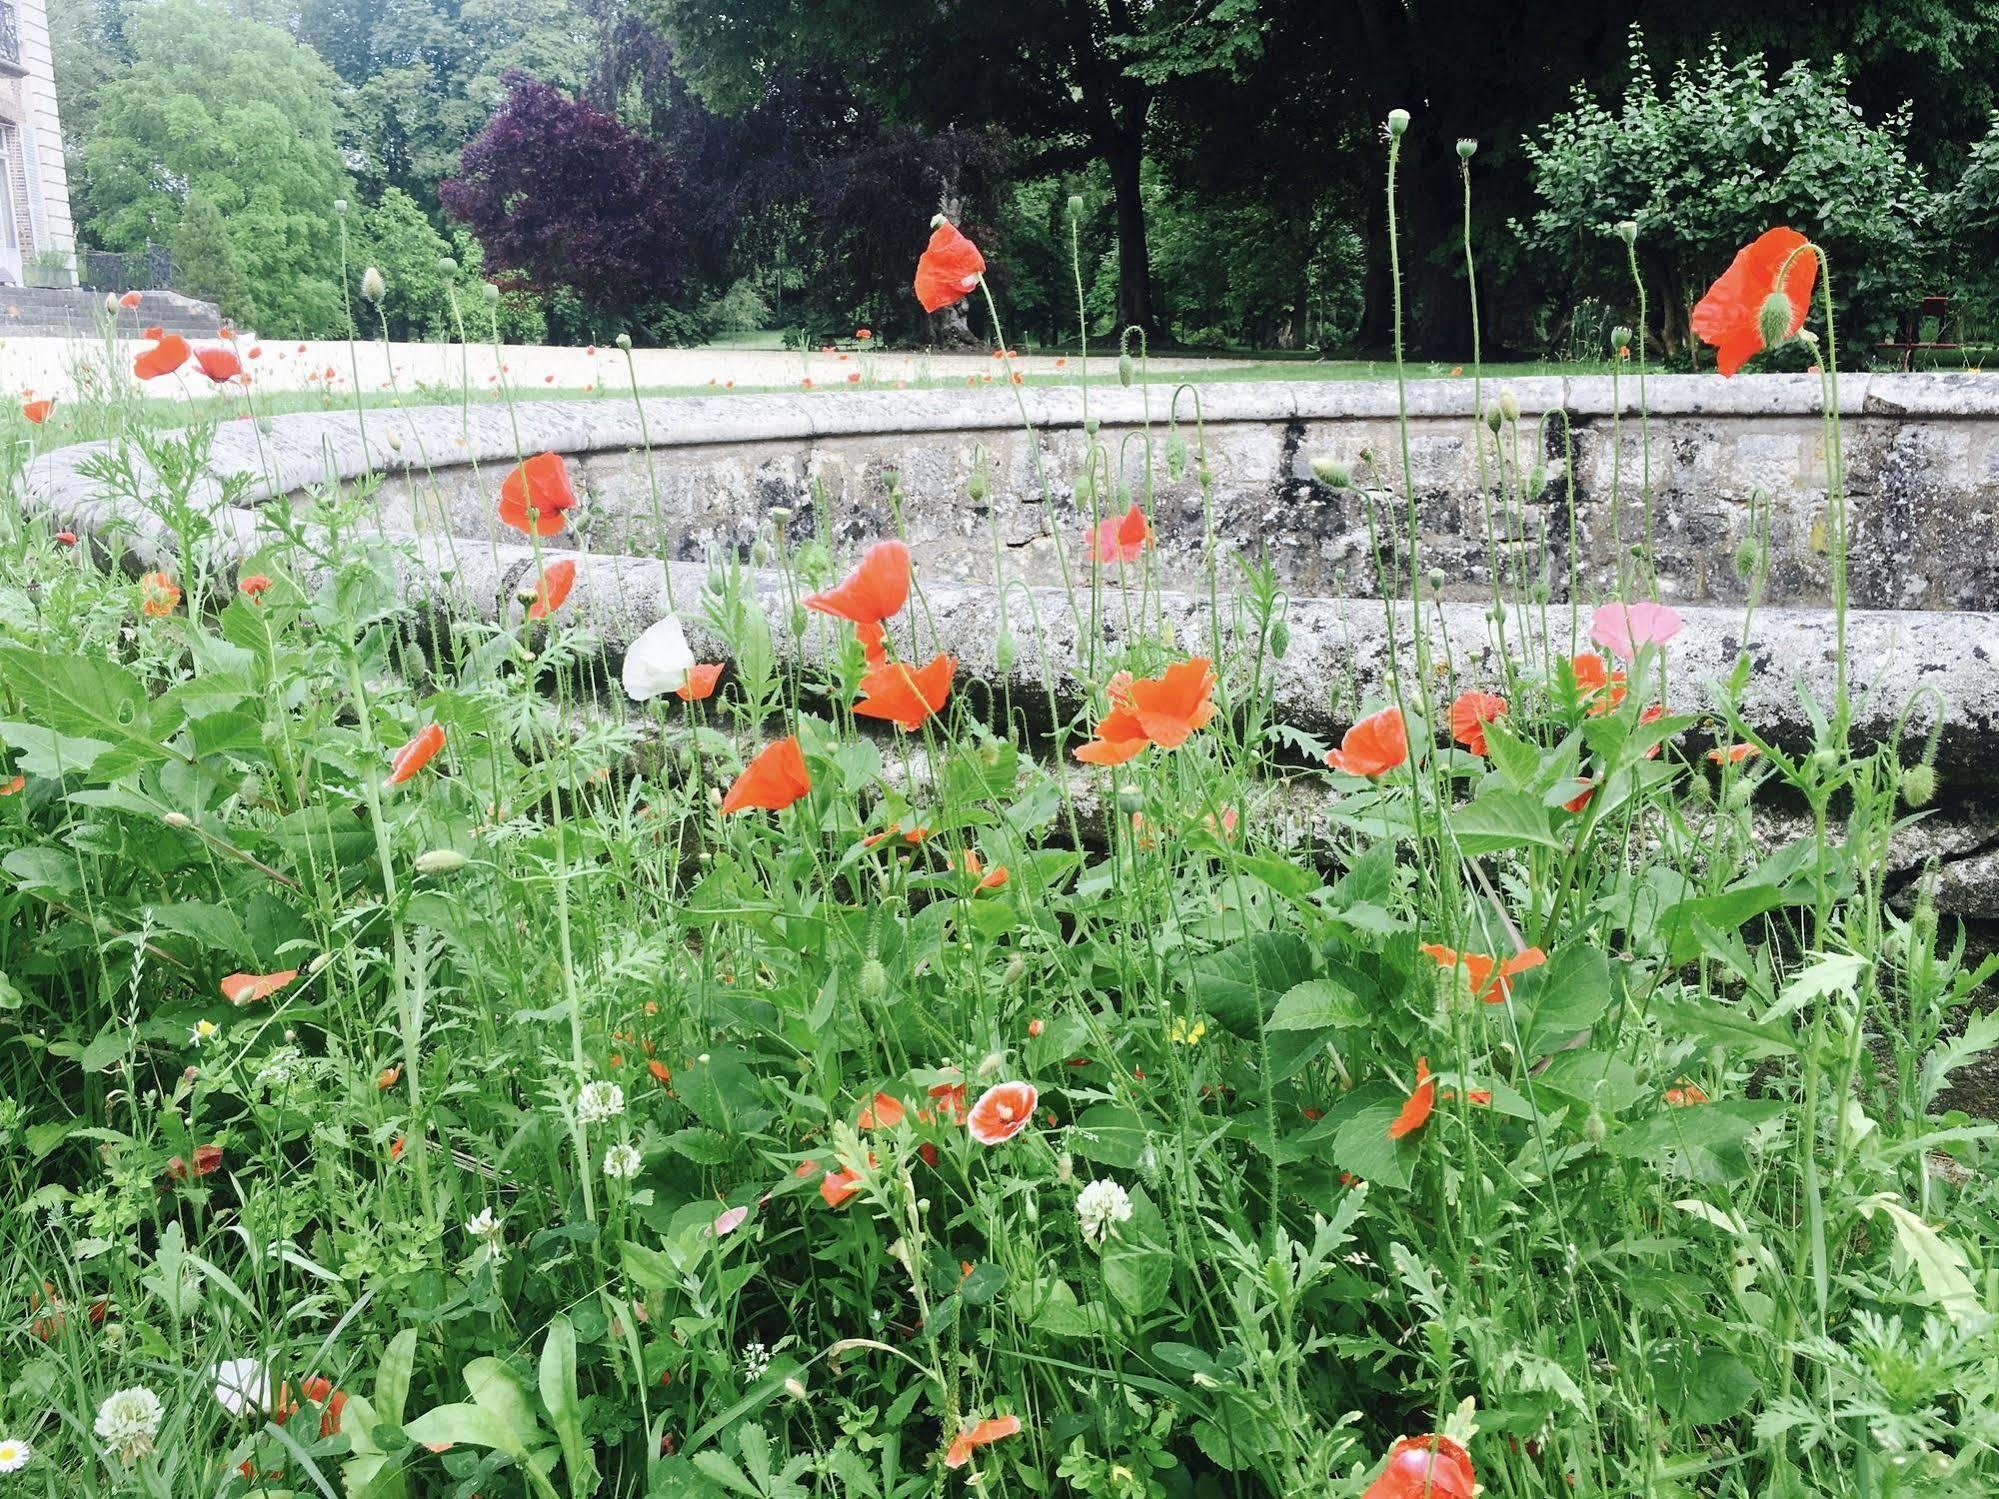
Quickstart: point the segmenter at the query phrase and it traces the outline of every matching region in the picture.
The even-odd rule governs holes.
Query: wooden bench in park
[[[1877,345],[1877,350],[1883,353],[1900,353],[1902,370],[1913,370],[1916,353],[1924,351],[1954,351],[1963,348],[1962,342],[1945,340],[1947,326],[1952,318],[1952,299],[1944,294],[1923,297],[1912,311],[1906,313],[1902,319],[1896,340]],[[1926,339],[1922,336],[1925,322],[1935,321],[1935,339]]]

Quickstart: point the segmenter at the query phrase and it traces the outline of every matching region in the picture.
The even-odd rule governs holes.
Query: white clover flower
[[[24,1441],[8,1438],[0,1439],[0,1473],[11,1473],[19,1471],[27,1465],[33,1455],[30,1445]]]
[[[1083,1236],[1087,1242],[1096,1242],[1108,1235],[1115,1224],[1130,1221],[1133,1211],[1129,1195],[1121,1185],[1109,1179],[1097,1179],[1087,1184],[1078,1195],[1076,1208]]]
[[[624,1095],[619,1084],[606,1081],[597,1081],[586,1084],[579,1092],[576,1102],[576,1115],[579,1123],[588,1126],[604,1123],[622,1115],[625,1107]]]
[[[260,1416],[267,1410],[269,1402],[269,1383],[266,1368],[260,1360],[244,1358],[224,1361],[217,1366],[215,1373],[214,1396],[233,1417]]]
[[[198,1048],[207,1042],[221,1036],[221,1027],[212,1020],[205,1017],[195,1023],[190,1032],[190,1044]]]
[[[637,1148],[629,1144],[616,1144],[607,1150],[603,1159],[602,1170],[605,1177],[612,1180],[629,1180],[637,1175],[641,1166],[641,1155]]]
[[[132,1387],[115,1392],[102,1401],[93,1426],[98,1437],[117,1452],[122,1461],[130,1463],[152,1451],[163,1419],[163,1408],[157,1395],[146,1387]]]
[[[464,1224],[464,1231],[484,1248],[493,1260],[498,1261],[504,1258],[504,1233],[503,1220],[495,1215],[491,1207],[483,1207],[478,1214]]]

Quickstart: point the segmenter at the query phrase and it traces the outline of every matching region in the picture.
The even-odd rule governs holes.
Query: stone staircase
[[[0,287],[0,338],[48,337],[93,339],[99,336],[100,324],[106,312],[105,293],[73,288]],[[145,291],[138,307],[117,309],[115,326],[120,337],[137,340],[145,328],[154,326],[193,340],[214,338],[222,320],[216,306],[169,291]]]

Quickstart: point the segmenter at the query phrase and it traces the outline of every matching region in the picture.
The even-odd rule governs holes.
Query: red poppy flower
[[[194,358],[202,374],[216,384],[222,384],[241,375],[241,363],[234,351],[223,348],[204,348],[195,353]]]
[[[220,985],[221,995],[233,1005],[243,1007],[270,997],[291,984],[298,976],[297,969],[262,974],[234,973],[224,978]]]
[[[713,695],[725,663],[696,663],[688,669],[687,680],[683,686],[675,690],[676,695],[687,702],[703,700]]]
[[[1791,307],[1785,339],[1798,333],[1808,313],[1817,270],[1817,257],[1806,248],[1810,242],[1795,230],[1781,226],[1767,231],[1737,253],[1729,268],[1716,280],[1694,310],[1689,323],[1694,333],[1717,349],[1717,368],[1724,377],[1734,374],[1748,358],[1766,347],[1762,323],[1763,308],[1773,295],[1782,295]]]
[[[886,634],[884,627],[878,623],[855,623],[856,638],[862,648],[866,665],[870,668],[879,668],[887,663]]]
[[[403,1069],[401,1064],[397,1064],[379,1071],[375,1080],[378,1091],[386,1091],[395,1086],[401,1077]]]
[[[871,330],[865,327],[856,330],[855,339],[862,341],[869,341],[872,337]]]
[[[1033,1085],[1022,1082],[1007,1082],[988,1088],[973,1105],[968,1115],[968,1127],[971,1138],[982,1145],[991,1146],[1004,1142],[1020,1132],[1031,1120],[1038,1102],[1038,1091]]]
[[[1022,1430],[1022,1424],[1016,1415],[984,1419],[968,1430],[961,1430],[951,1443],[945,1457],[945,1466],[950,1469],[959,1469],[967,1465],[976,1449],[996,1441],[1016,1435]]]
[[[1157,678],[1131,678],[1121,672],[1107,688],[1113,710],[1097,723],[1093,740],[1075,750],[1076,757],[1088,763],[1113,765],[1125,762],[1151,744],[1167,749],[1177,748],[1212,719],[1216,708],[1211,698],[1215,680],[1208,659],[1195,657],[1170,667]]]
[[[324,1376],[314,1375],[303,1380],[301,1387],[307,1399],[322,1407],[320,1433],[323,1439],[338,1434],[342,1415],[348,1398],[344,1391],[336,1390]]]
[[[1739,764],[1762,753],[1760,747],[1751,743],[1736,743],[1723,748],[1716,748],[1708,751],[1706,757],[1709,762],[1719,765],[1723,764],[1734,765]]]
[[[886,540],[871,547],[859,563],[836,588],[805,597],[805,608],[851,621],[858,626],[879,626],[881,622],[901,611],[907,600],[912,572],[908,547],[899,540]]]
[[[905,1106],[893,1096],[883,1092],[877,1092],[868,1104],[864,1105],[857,1116],[856,1125],[860,1130],[891,1129],[902,1123],[907,1113]]]
[[[1420,950],[1444,968],[1464,967],[1474,996],[1485,1003],[1498,1003],[1508,997],[1512,978],[1544,964],[1547,960],[1544,951],[1537,947],[1525,948],[1501,963],[1495,957],[1471,952],[1461,953],[1439,944],[1423,944]]]
[[[793,735],[775,741],[759,753],[736,779],[725,796],[720,811],[725,816],[746,809],[781,810],[793,804],[809,792],[811,783],[798,739]]]
[[[164,617],[171,614],[180,601],[181,592],[173,579],[163,572],[157,571],[144,575],[141,580],[143,613],[152,617]]]
[[[196,1148],[192,1165],[176,1154],[167,1164],[165,1173],[171,1180],[178,1181],[202,1177],[212,1173],[220,1167],[223,1157],[222,1147],[218,1144],[209,1144]]]
[[[987,265],[977,247],[949,222],[941,222],[935,226],[927,246],[919,260],[914,279],[914,291],[926,313],[934,313],[963,299],[975,288]]]
[[[1430,1075],[1426,1058],[1418,1058],[1415,1087],[1388,1128],[1388,1137],[1392,1140],[1399,1140],[1419,1130],[1431,1115],[1435,1099],[1435,1084]]]
[[[563,457],[550,451],[530,457],[511,471],[503,481],[497,514],[502,523],[523,533],[548,537],[559,533],[565,525],[564,513],[578,504]]]
[[[122,308],[129,309],[136,308],[142,301],[142,293],[136,290],[129,290],[119,298],[119,304]]]
[[[443,746],[446,738],[445,729],[440,725],[432,722],[393,754],[387,784],[391,786],[406,782],[423,769]]]
[[[1593,778],[1585,776],[1578,778],[1578,783],[1581,787],[1579,794],[1564,803],[1564,810],[1572,814],[1579,814],[1585,809],[1594,794],[1595,786]]]
[[[1504,697],[1468,690],[1453,702],[1450,712],[1453,741],[1465,746],[1475,755],[1483,757],[1488,749],[1486,727],[1508,713],[1508,704]]]
[[[1470,1456],[1462,1446],[1447,1436],[1401,1437],[1392,1446],[1382,1472],[1366,1491],[1362,1499],[1472,1499],[1477,1486]]]
[[[987,871],[975,850],[968,849],[963,852],[960,866],[965,874],[978,880],[974,890],[994,889],[1005,885],[1010,877],[1006,866],[1000,864]]]
[[[821,1179],[820,1193],[829,1208],[837,1209],[844,1206],[848,1200],[861,1190],[861,1176],[858,1171],[844,1170],[828,1170]],[[871,1153],[868,1166],[873,1167],[877,1162]]]
[[[1364,777],[1378,776],[1406,762],[1409,750],[1407,731],[1401,709],[1389,707],[1361,720],[1346,731],[1339,748],[1328,752],[1326,759],[1329,765],[1347,774]]]
[[[272,581],[269,576],[261,574],[253,574],[238,580],[238,591],[255,602],[272,587]]]
[[[1614,710],[1627,696],[1627,677],[1624,671],[1610,669],[1602,656],[1592,652],[1573,656],[1570,664],[1580,702],[1587,703],[1590,716],[1601,716]]]
[[[72,547],[76,545],[78,539],[76,533],[67,530],[54,533],[53,539],[59,544],[66,547]]]
[[[0,796],[9,796],[20,793],[26,786],[25,775],[16,775],[10,780],[0,784]]]
[[[927,1091],[929,1097],[937,1101],[939,1114],[954,1127],[964,1125],[968,1117],[966,1085],[962,1082],[947,1082],[931,1086]]]
[[[671,1076],[670,1069],[663,1063],[654,1058],[647,1061],[647,1068],[650,1074],[658,1081],[663,1084],[670,1084]]]
[[[526,618],[536,620],[547,618],[564,603],[573,588],[576,575],[576,562],[571,559],[563,559],[552,564],[543,570],[533,598],[526,610]]]
[[[1671,1107],[1688,1107],[1707,1103],[1711,1101],[1702,1089],[1684,1077],[1679,1080],[1679,1086],[1665,1090],[1663,1097],[1665,1102]]]
[[[1091,560],[1100,565],[1122,564],[1136,560],[1153,541],[1153,534],[1145,513],[1136,502],[1123,515],[1106,518],[1090,531],[1088,549]]]
[[[1639,724],[1648,725],[1666,715],[1667,709],[1663,702],[1646,707],[1639,716]],[[1653,759],[1659,756],[1662,746],[1656,742],[1645,751],[1646,758]]]
[[[873,848],[892,838],[899,839],[911,845],[918,844],[929,836],[930,829],[925,825],[906,826],[899,822],[893,826],[862,838],[862,847]]]
[[[941,710],[948,696],[957,662],[951,655],[939,654],[925,667],[915,670],[902,663],[887,663],[868,672],[860,684],[864,696],[853,706],[856,716],[890,721],[906,732],[916,731],[929,717]]]
[[[190,357],[190,347],[184,338],[175,333],[158,337],[153,347],[142,352],[134,359],[134,374],[140,381],[170,374],[179,369]]]
[[[39,425],[45,422],[55,407],[55,402],[50,399],[24,401],[21,412],[28,423],[35,425]]]

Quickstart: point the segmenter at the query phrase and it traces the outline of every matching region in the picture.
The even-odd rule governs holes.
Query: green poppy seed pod
[[[414,866],[418,875],[437,876],[455,873],[465,868],[469,861],[466,855],[454,849],[441,848],[424,851],[415,858]]]
[[[861,993],[868,1000],[878,1002],[886,996],[889,988],[889,976],[885,966],[878,958],[871,957],[862,964],[858,980]]]
[[[1937,779],[1933,767],[1925,763],[1920,763],[1905,768],[1901,777],[1901,793],[1905,802],[1912,808],[1918,808],[1928,805],[1934,798],[1937,788]]]
[[[1398,139],[1404,135],[1410,123],[1411,117],[1407,109],[1397,108],[1388,113],[1386,123],[1389,136]]]
[[[1273,659],[1283,659],[1288,652],[1290,641],[1290,633],[1288,623],[1282,616],[1271,621],[1268,633],[1269,646]]]
[[[1433,567],[1427,572],[1427,581],[1432,594],[1440,593],[1445,584],[1446,578],[1444,569]]]
[[[332,205],[334,213],[338,216],[344,217],[348,211],[348,201],[343,198],[334,200]]]
[[[1501,416],[1509,423],[1515,423],[1520,419],[1521,409],[1519,398],[1516,391],[1509,386],[1501,390],[1498,397],[1498,405]]]
[[[1327,455],[1318,455],[1311,459],[1310,465],[1314,478],[1321,484],[1334,489],[1345,489],[1351,487],[1351,475],[1347,466]]]
[[[1072,193],[1068,198],[1067,203],[1069,215],[1073,218],[1079,219],[1083,217],[1085,212],[1085,201],[1081,194]]]
[[[455,259],[449,256],[439,257],[436,267],[440,274],[449,277],[455,275],[458,269],[458,265]]]
[[[629,333],[621,332],[614,338],[614,343],[621,351],[628,352],[632,349],[632,341]]]
[[[1214,480],[1213,472],[1204,462],[1196,472],[1197,482],[1204,491],[1212,487]]]
[[[986,473],[983,467],[975,467],[969,475],[967,489],[969,497],[975,502],[982,502],[987,499],[989,492],[989,485]]]
[[[1121,385],[1128,388],[1132,385],[1135,371],[1135,363],[1128,353],[1120,354],[1117,367],[1119,381]]]
[[[1630,347],[1632,336],[1632,329],[1627,325],[1620,324],[1612,327],[1610,331],[1610,344],[1613,355]]]
[[[1759,312],[1758,321],[1759,334],[1765,347],[1774,349],[1790,339],[1793,317],[1793,309],[1789,298],[1781,292],[1772,292],[1765,300]]]
[[[379,304],[386,294],[386,283],[381,271],[373,265],[364,268],[360,283],[361,294],[368,302]]]
[[[1627,219],[1619,222],[1615,225],[1615,231],[1618,236],[1628,246],[1635,246],[1638,231],[1638,227],[1635,221]]]
[[[1099,419],[1092,417],[1083,422],[1086,435],[1094,438],[1100,430],[1101,423]]]
[[[995,643],[995,663],[998,671],[1003,675],[1009,672],[1015,658],[1016,646],[1014,637],[1010,631],[1002,629]]]
[[[481,294],[485,302],[489,304],[496,304],[500,297],[500,291],[495,283],[489,281],[482,283]]]
[[[1465,162],[1469,162],[1475,154],[1478,148],[1478,142],[1472,138],[1461,138],[1457,141],[1456,148],[1459,159]]]
[[[1144,797],[1141,789],[1131,785],[1124,785],[1119,787],[1116,798],[1117,811],[1123,816],[1129,818],[1142,811],[1144,804]]]
[[[1169,478],[1177,480],[1183,475],[1186,469],[1188,455],[1188,446],[1184,437],[1175,429],[1168,435],[1165,445],[1165,459]]]

